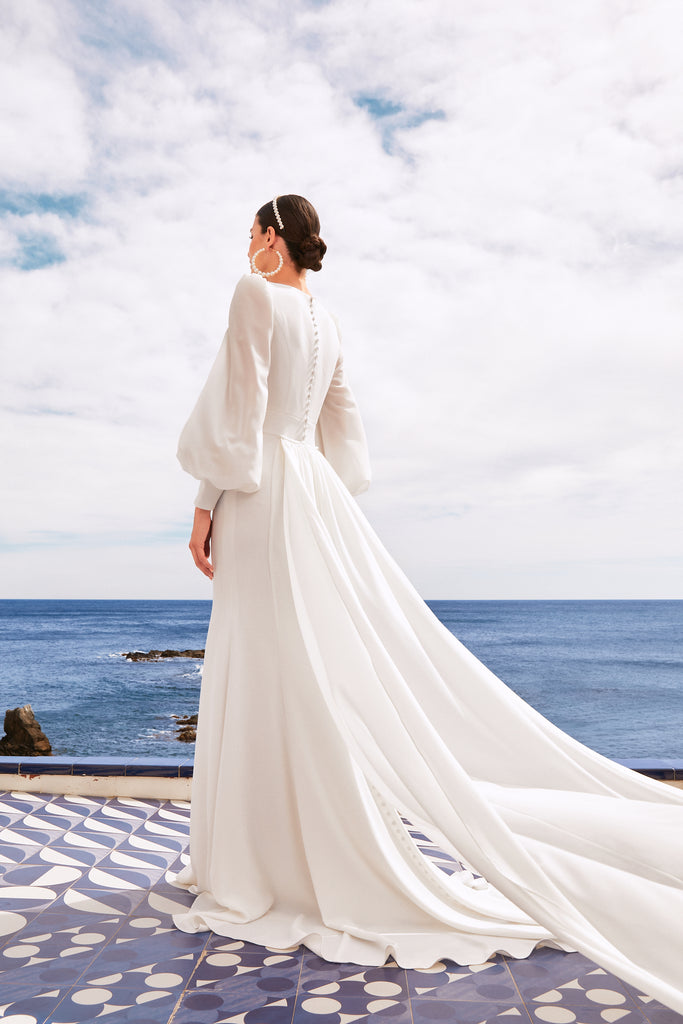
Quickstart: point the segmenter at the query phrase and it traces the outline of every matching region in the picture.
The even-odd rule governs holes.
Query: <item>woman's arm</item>
[[[211,552],[211,540],[212,520],[211,511],[197,507],[195,509],[193,527],[189,547],[195,563],[202,573],[212,580],[214,572],[212,564],[209,560]]]
[[[194,504],[197,508],[212,511],[215,507],[219,498],[223,492],[223,489],[217,488],[207,480],[203,480],[200,484],[197,494],[194,500]]]
[[[230,307],[228,328],[206,382],[180,437],[177,456],[183,468],[202,483],[196,506],[205,508],[214,505],[222,490],[257,491],[261,485],[263,444],[262,429],[267,404],[271,338],[273,329],[273,310],[268,283],[255,275],[245,275],[237,284]]]
[[[230,307],[228,328],[206,382],[180,437],[177,456],[183,468],[201,482],[195,501],[195,515],[189,547],[196,565],[209,579],[213,579],[213,567],[210,561],[212,512],[223,491],[232,489],[253,492],[260,487],[262,471],[262,428],[267,404],[271,338],[273,329],[273,311],[268,283],[255,275],[244,275],[236,287]]]

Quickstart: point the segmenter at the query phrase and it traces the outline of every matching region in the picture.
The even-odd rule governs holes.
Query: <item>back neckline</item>
[[[280,282],[267,281],[268,285],[273,285],[277,287],[283,287],[299,293],[303,296],[308,299],[314,299],[314,296],[309,293],[303,291],[295,286]]]

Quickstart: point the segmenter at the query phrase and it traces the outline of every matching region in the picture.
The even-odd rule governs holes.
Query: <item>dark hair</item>
[[[261,207],[256,215],[263,231],[272,226],[276,233],[284,239],[289,254],[293,261],[302,269],[320,270],[322,266],[322,259],[327,249],[325,242],[319,237],[320,225],[319,218],[312,204],[303,197],[296,195],[283,195],[277,197],[277,206],[284,228],[280,228],[276,219],[272,201]]]

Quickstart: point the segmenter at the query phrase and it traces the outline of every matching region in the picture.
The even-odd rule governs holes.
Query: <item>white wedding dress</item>
[[[391,954],[401,967],[429,967],[444,956],[462,964],[480,963],[497,951],[524,958],[539,944],[578,951],[679,1012],[683,1012],[683,792],[637,775],[580,744],[537,713],[473,656],[437,619],[377,538],[352,496],[366,490],[370,481],[366,436],[345,375],[337,326],[320,302],[295,288],[246,274],[236,286],[224,342],[181,438],[177,457],[201,483],[196,505],[215,509],[213,523],[214,595],[201,692],[191,811],[190,863],[174,881],[197,895],[191,907],[173,920],[185,932],[205,930],[282,949],[302,943],[327,960],[381,966]],[[489,884],[464,871],[447,876],[420,853],[400,818],[404,817]]]

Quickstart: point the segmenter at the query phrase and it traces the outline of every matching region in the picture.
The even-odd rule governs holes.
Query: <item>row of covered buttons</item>
[[[305,440],[308,429],[313,385],[317,364],[319,348],[319,331],[318,324],[313,304],[313,296],[309,296],[309,310],[313,324],[314,344],[311,357],[304,414],[304,419],[302,427],[302,440]]]

